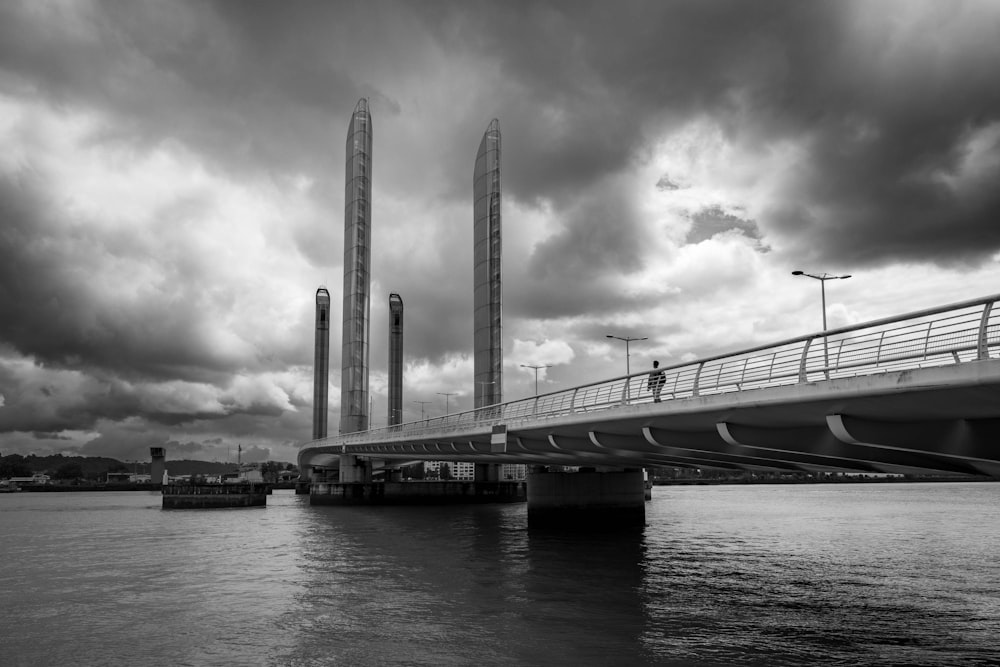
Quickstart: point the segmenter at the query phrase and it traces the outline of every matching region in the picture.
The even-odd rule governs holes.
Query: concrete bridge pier
[[[314,468],[311,466],[302,466],[300,469],[300,476],[295,486],[295,491],[296,495],[308,495],[310,492],[310,487],[313,480]]]
[[[501,481],[501,465],[490,463],[485,464],[479,463],[474,464],[474,480],[477,482],[497,482]]]
[[[350,483],[370,483],[372,480],[372,469],[371,460],[354,455],[346,454],[340,455],[339,474],[339,481],[341,484]]]
[[[528,527],[560,527],[611,528],[643,526],[645,522],[645,490],[644,475],[642,469],[625,469],[601,472],[591,469],[575,472],[549,472],[534,468],[527,475]]]

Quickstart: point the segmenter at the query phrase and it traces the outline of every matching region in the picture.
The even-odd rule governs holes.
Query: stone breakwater
[[[162,488],[162,509],[195,509],[261,507],[265,506],[269,488],[265,485],[242,484],[238,485],[169,485]]]

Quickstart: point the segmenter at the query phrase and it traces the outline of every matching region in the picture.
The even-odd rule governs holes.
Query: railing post
[[[814,338],[809,338],[804,343],[802,355],[800,360],[799,379],[800,384],[808,381],[807,372],[807,361],[809,349]]]
[[[705,362],[700,362],[695,377],[693,385],[692,394],[693,398],[699,396],[699,392],[700,390],[699,386],[701,373]]]
[[[839,369],[840,361],[845,339],[841,338],[838,342],[838,345],[836,357],[834,364],[834,369]]]
[[[988,341],[987,336],[988,328],[988,324],[993,304],[992,302],[985,304],[979,327],[977,343],[977,359],[983,360],[988,358]]]

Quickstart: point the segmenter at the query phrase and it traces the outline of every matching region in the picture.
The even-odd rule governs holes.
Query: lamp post
[[[437,392],[438,395],[442,395],[446,397],[446,416],[450,414],[449,411],[449,397],[453,395],[456,395],[456,393]]]
[[[424,405],[432,402],[430,401],[414,401],[412,402],[421,404],[421,421],[425,420],[424,419]]]
[[[827,379],[829,379],[829,368],[828,341],[825,335],[827,328],[827,321],[825,291],[825,282],[829,280],[844,279],[850,278],[851,274],[839,275],[833,275],[825,272],[821,274],[813,274],[804,272],[800,270],[796,270],[792,272],[792,276],[805,276],[820,281],[821,289],[822,317],[822,323],[824,335],[824,368]]]
[[[520,367],[522,367],[534,369],[535,377],[535,395],[537,398],[538,392],[538,370],[544,368],[549,368],[553,365],[532,365],[520,364]]]
[[[626,346],[626,360],[627,376],[630,376],[630,357],[629,346],[630,342],[647,340],[649,337],[623,337],[612,335],[606,335],[606,338],[624,341]],[[630,380],[626,378],[626,392],[627,400],[630,400]]]

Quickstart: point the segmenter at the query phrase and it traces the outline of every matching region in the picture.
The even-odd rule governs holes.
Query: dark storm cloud
[[[70,441],[73,439],[66,436],[63,436],[56,432],[47,432],[33,431],[31,434],[33,438],[40,440],[59,440]]]
[[[593,182],[618,171],[645,152],[665,121],[680,122],[700,113],[733,110],[732,94],[744,83],[732,64],[744,61],[749,47],[777,36],[805,41],[797,33],[828,34],[833,26],[824,6],[811,6],[808,11],[796,10],[797,3],[770,5],[763,10],[749,2],[714,3],[692,2],[650,3],[560,2],[538,3],[511,3],[463,2],[452,5],[449,21],[428,12],[440,38],[454,48],[465,49],[498,66],[500,77],[493,85],[507,146],[524,146],[506,163],[505,182],[520,198],[570,199]],[[750,58],[760,48],[749,49]]]
[[[6,4],[0,15],[0,64],[12,76],[13,86],[58,105],[71,104],[98,110],[113,118],[97,139],[103,142],[124,142],[147,149],[168,138],[178,140],[229,170],[273,170],[328,166],[325,154],[309,149],[315,137],[329,134],[329,114],[348,115],[358,97],[366,91],[335,63],[308,48],[321,48],[323,43],[301,41],[288,34],[285,39],[265,39],[219,13],[227,4],[100,3],[92,14],[85,5],[43,21],[33,21],[15,4]]]
[[[727,213],[718,207],[711,207],[700,210],[691,216],[692,224],[686,239],[686,243],[697,243],[712,238],[718,234],[730,231],[737,231],[752,239],[760,240],[760,235],[757,226],[753,221],[743,219]]]
[[[383,293],[373,293],[371,308],[373,368],[385,364],[388,318],[388,295],[395,292],[401,296],[404,306],[405,350],[408,359],[426,359],[439,364],[448,353],[469,348],[473,329],[470,314],[472,308],[471,205],[467,215],[456,215],[456,224],[440,224],[405,236],[398,231],[379,231],[373,252],[373,268],[379,277],[378,287]],[[447,201],[436,201],[444,212]]]
[[[43,369],[38,371],[39,378],[26,378],[14,375],[0,365],[0,384],[6,401],[0,412],[0,433],[16,431],[31,432],[53,432],[92,428],[101,418],[124,419],[142,411],[138,396],[121,382],[81,376],[69,378],[45,377]]]
[[[351,73],[366,58],[404,63],[428,33],[442,48],[494,72],[468,94],[474,103],[439,127],[427,127],[428,137],[451,137],[434,157],[453,164],[442,173],[467,173],[474,146],[490,117],[500,117],[505,139],[505,184],[509,195],[525,201],[550,200],[562,208],[584,190],[642,157],[660,134],[698,116],[710,117],[743,149],[765,151],[786,139],[805,146],[802,169],[780,192],[782,199],[759,222],[766,233],[782,236],[790,249],[817,248],[832,259],[877,263],[893,260],[973,260],[1000,247],[995,220],[1000,204],[994,188],[954,189],[934,177],[958,169],[968,137],[1000,120],[1000,107],[993,69],[1000,56],[1000,29],[995,8],[974,3],[885,3],[876,11],[859,2],[691,2],[431,3],[418,9],[391,3],[223,3],[99,5],[104,11],[84,17],[97,32],[93,39],[82,39],[56,22],[30,23],[15,8],[5,10],[2,62],[28,86],[56,101],[83,100],[120,118],[110,133],[149,143],[171,135],[236,169],[246,165],[326,170],[339,162],[339,151],[315,151],[315,138],[344,132],[331,118],[346,118],[357,98],[367,94],[382,117],[409,112],[393,93]],[[995,159],[984,161],[977,182],[988,183],[1000,170]],[[467,199],[465,179],[457,178],[443,190]],[[360,43],[389,38],[393,42],[359,56]],[[55,35],[62,42],[59,50],[40,47]]]
[[[668,175],[664,174],[659,180],[656,184],[656,189],[663,191],[670,191],[677,190],[681,189],[681,186],[670,179]]]
[[[162,447],[169,439],[168,431],[156,428],[142,422],[130,423],[132,424],[111,423],[103,424],[100,435],[90,440],[80,447],[80,453],[85,456],[105,456],[125,460],[146,460],[149,455],[149,447]]]
[[[510,282],[517,286],[518,300],[511,304],[510,313],[514,315],[543,318],[560,317],[585,312],[615,313],[641,305],[621,292],[621,278],[642,270],[648,260],[643,251],[650,229],[641,224],[626,196],[606,188],[597,195],[584,196],[563,211],[558,231],[535,247],[528,261],[511,272]]]
[[[978,173],[968,175],[966,186],[948,182],[962,171],[965,136],[984,127],[970,126],[970,119],[955,114],[944,127],[935,120],[914,118],[912,129],[886,128],[887,137],[876,145],[851,150],[843,145],[850,140],[833,132],[814,141],[815,164],[799,173],[785,188],[796,196],[774,204],[765,214],[777,232],[790,238],[797,255],[854,266],[883,265],[893,262],[928,261],[943,265],[974,265],[989,259],[1000,247],[1000,164],[1000,133],[982,133],[991,160],[979,166]],[[1000,124],[1000,103],[990,113],[992,122]],[[921,142],[910,139],[919,136],[928,137]]]
[[[228,372],[242,365],[245,361],[211,352],[202,338],[202,326],[218,309],[212,300],[220,294],[204,289],[203,269],[193,257],[164,267],[166,274],[143,298],[121,299],[117,293],[106,293],[103,288],[120,289],[123,285],[108,285],[101,275],[112,264],[129,257],[155,265],[157,255],[164,252],[163,244],[126,229],[115,235],[100,236],[89,232],[83,221],[61,219],[61,213],[50,208],[42,193],[39,175],[24,172],[18,179],[0,177],[0,213],[4,220],[0,232],[0,313],[0,342],[7,342],[21,353],[54,367],[107,369],[127,377],[179,378],[195,381],[222,381]]]
[[[789,250],[836,262],[885,264],[893,261],[976,262],[1000,249],[1000,188],[1000,147],[990,129],[1000,122],[1000,89],[995,82],[996,63],[1000,61],[1000,13],[994,5],[973,2],[929,3],[798,2],[534,3],[519,5],[463,2],[452,6],[451,21],[440,21],[440,38],[497,63],[503,79],[496,87],[505,139],[505,182],[514,197],[553,199],[560,205],[643,154],[657,134],[697,117],[712,118],[734,144],[749,152],[765,152],[787,141],[802,147],[801,163],[759,223]],[[961,165],[975,149],[982,157],[971,173]],[[965,185],[948,184],[947,177],[965,175]],[[971,150],[968,142],[978,135],[986,145]],[[589,243],[589,230],[578,235],[582,248]],[[523,142],[524,155],[509,149]]]

